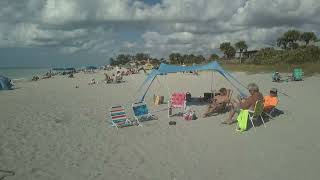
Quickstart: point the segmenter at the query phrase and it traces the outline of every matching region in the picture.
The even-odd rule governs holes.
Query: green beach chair
[[[294,68],[292,76],[292,79],[295,81],[302,81],[303,79],[303,72],[301,68]]]
[[[264,106],[262,101],[257,101],[256,103],[253,111],[251,110],[243,110],[241,109],[237,119],[239,127],[239,131],[243,132],[243,131],[247,130],[247,122],[248,118],[250,120],[253,127],[256,133],[256,129],[253,121],[258,119],[259,118],[261,119],[264,126],[266,129],[266,126],[264,120],[262,116]]]
[[[256,131],[253,121],[253,120],[257,120],[259,118],[261,119],[265,128],[266,128],[266,126],[263,118],[262,115],[264,107],[263,102],[261,101],[257,101],[256,103],[253,111],[249,110],[249,118],[255,131]]]

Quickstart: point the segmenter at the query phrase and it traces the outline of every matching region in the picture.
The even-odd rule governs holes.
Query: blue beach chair
[[[138,123],[139,121],[139,123],[143,121],[156,120],[157,118],[157,117],[151,114],[148,109],[146,104],[144,102],[141,102],[137,103],[133,103],[132,106],[133,111],[134,115],[134,119],[135,118]]]

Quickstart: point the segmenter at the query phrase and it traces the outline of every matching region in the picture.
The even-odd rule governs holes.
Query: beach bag
[[[164,96],[158,96],[154,95],[154,104],[157,105],[163,104],[164,100]]]
[[[187,108],[183,115],[183,119],[187,121],[194,120],[197,118],[195,114],[195,113],[196,112],[191,109]]]

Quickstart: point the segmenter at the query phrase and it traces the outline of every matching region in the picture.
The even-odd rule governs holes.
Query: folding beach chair
[[[123,106],[114,106],[110,108],[110,113],[111,121],[110,121],[112,125],[111,126],[116,128],[130,126],[134,124],[127,118],[127,115]]]
[[[147,107],[146,103],[142,102],[138,102],[140,103],[133,103],[132,106],[133,111],[135,120],[137,121],[140,126],[140,122],[152,120],[156,120],[157,118],[149,112],[149,111]]]
[[[171,96],[171,97],[168,103],[168,115],[169,117],[172,116],[172,110],[175,108],[182,108],[183,110],[184,111],[186,107],[186,94],[184,93],[173,93]]]
[[[265,128],[266,128],[266,126],[264,120],[262,116],[264,106],[262,101],[257,101],[256,103],[253,111],[251,110],[249,110],[249,118],[255,131],[256,131],[253,121],[253,120],[257,120],[259,118],[261,119]]]
[[[301,68],[294,68],[292,76],[292,80],[297,81],[302,81],[303,79],[303,72]]]

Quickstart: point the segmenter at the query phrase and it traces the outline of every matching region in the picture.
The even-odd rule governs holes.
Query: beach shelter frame
[[[145,81],[142,84],[138,90],[138,93],[143,91],[143,94],[136,99],[136,102],[143,102],[146,95],[148,91],[154,80],[155,79],[160,75],[165,75],[169,73],[185,72],[194,71],[213,71],[212,76],[212,83],[215,83],[215,73],[213,72],[217,72],[221,75],[239,92],[241,96],[246,96],[246,94],[242,92],[240,88],[242,88],[246,89],[246,87],[238,80],[232,75],[228,72],[223,69],[216,61],[214,61],[207,64],[202,65],[182,66],[165,64],[163,63],[160,65],[158,70],[153,69],[149,74]],[[170,95],[170,91],[168,85],[167,86],[167,87],[169,95]],[[211,85],[211,89],[212,87],[214,85]]]

